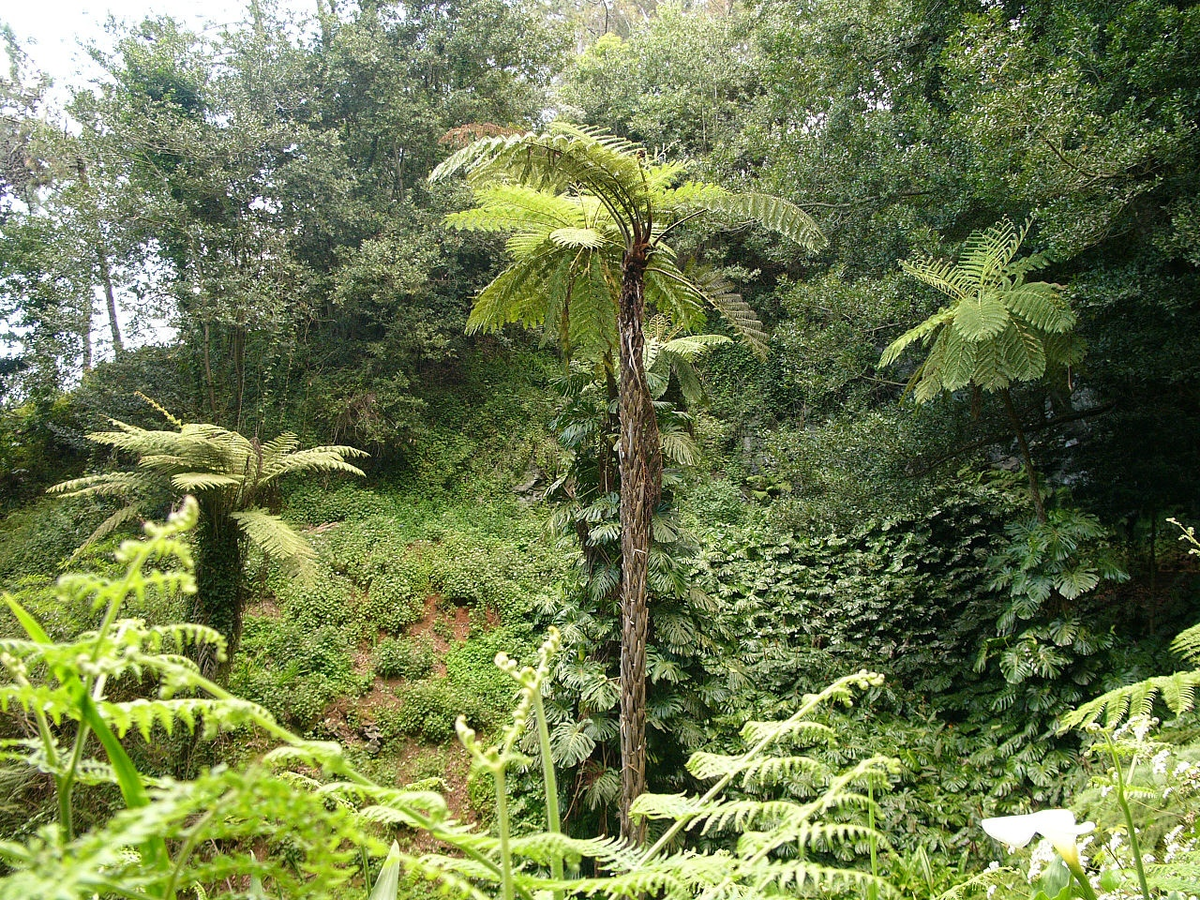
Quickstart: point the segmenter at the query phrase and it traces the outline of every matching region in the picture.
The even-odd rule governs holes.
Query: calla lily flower
[[[987,834],[1002,843],[1012,847],[1025,847],[1037,833],[1049,839],[1057,851],[1066,858],[1068,854],[1064,850],[1069,848],[1071,857],[1077,857],[1075,845],[1078,836],[1092,831],[1096,826],[1091,821],[1076,825],[1074,813],[1066,809],[1049,809],[1030,814],[987,818],[982,820],[981,825]]]
[[[989,836],[1011,847],[1025,847],[1037,833],[1049,840],[1073,874],[1077,877],[1086,896],[1094,898],[1094,893],[1081,866],[1076,841],[1078,836],[1091,832],[1096,826],[1091,822],[1076,824],[1074,812],[1064,809],[1049,809],[1030,814],[989,818],[983,819],[980,825]]]

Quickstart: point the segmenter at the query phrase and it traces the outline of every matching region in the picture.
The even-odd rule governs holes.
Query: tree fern
[[[702,321],[702,306],[715,302],[702,285],[684,276],[666,239],[674,228],[706,212],[762,224],[805,246],[815,246],[820,234],[812,220],[794,205],[763,195],[733,195],[716,188],[673,189],[684,168],[679,165],[649,163],[644,149],[622,138],[580,126],[556,122],[548,132],[495,136],[479,140],[451,155],[430,176],[433,182],[463,173],[476,190],[477,209],[448,220],[454,227],[505,230],[531,238],[509,243],[518,259],[479,295],[467,329],[497,328],[511,321],[545,329],[570,354],[602,348],[594,360],[618,378],[622,449],[618,457],[622,502],[621,609],[625,618],[622,715],[622,833],[630,834],[629,805],[645,784],[645,644],[632,638],[647,633],[651,520],[663,491],[660,438],[643,358],[646,302],[689,329]],[[522,253],[540,252],[545,243],[572,260],[568,271],[551,266],[544,270],[557,272],[551,293]],[[585,215],[546,231],[545,242],[532,237],[548,227],[543,211],[553,208],[566,212],[572,203]],[[513,185],[547,195],[541,200],[522,194],[527,222],[513,220],[522,208],[508,202]],[[754,335],[746,309],[727,299],[724,304],[737,316],[734,326]],[[615,342],[606,330],[586,336],[579,325],[605,327],[609,321],[620,324]],[[587,302],[602,303],[613,312],[604,316]],[[674,439],[678,453],[686,450],[682,440]],[[581,282],[588,288],[582,299],[577,293]]]
[[[1078,345],[1047,344],[1049,335],[1067,335],[1077,322],[1074,314],[1061,296],[1059,286],[1043,282],[1025,282],[1025,275],[1047,264],[1038,254],[1018,261],[1014,258],[1031,225],[1028,221],[1020,230],[1006,219],[986,231],[974,232],[966,241],[957,263],[925,258],[901,262],[902,271],[948,296],[952,303],[890,344],[881,357],[880,365],[892,364],[907,347],[920,339],[941,349],[936,356],[931,352],[922,365],[921,378],[930,382],[917,399],[928,398],[932,386],[951,392],[973,382],[989,392],[1004,388],[1014,381],[1030,381],[1042,376],[1048,364],[1068,365],[1079,360]],[[1058,352],[1048,357],[1048,347]]]
[[[1031,499],[1039,519],[1046,519],[1034,465],[1020,420],[1008,392],[1014,382],[1039,380],[1050,368],[1067,368],[1082,359],[1082,345],[1072,334],[1077,318],[1061,294],[1061,285],[1025,281],[1027,275],[1047,265],[1047,260],[1037,253],[1018,260],[1016,256],[1033,220],[1029,220],[1019,229],[1006,219],[986,230],[971,233],[955,263],[926,257],[900,262],[902,271],[950,298],[950,304],[892,342],[881,355],[880,366],[892,365],[908,347],[919,341],[929,349],[906,386],[918,403],[926,403],[944,391],[953,392],[970,385],[987,392],[1001,392],[1029,479]]]
[[[286,475],[317,471],[364,475],[350,460],[367,456],[363,451],[347,446],[323,446],[301,449],[297,437],[288,432],[261,444],[233,431],[205,423],[178,423],[175,430],[148,430],[113,420],[116,430],[89,434],[91,441],[138,455],[136,470],[90,476],[54,485],[49,491],[71,497],[90,494],[119,497],[127,503],[94,531],[89,543],[140,515],[150,500],[158,501],[163,495],[190,493],[199,499],[202,515],[198,576],[204,589],[196,596],[194,614],[199,622],[220,626],[232,652],[240,636],[241,611],[245,601],[241,577],[243,546],[248,543],[258,547],[295,576],[310,572],[315,555],[308,542],[267,508],[277,501],[277,481]]]

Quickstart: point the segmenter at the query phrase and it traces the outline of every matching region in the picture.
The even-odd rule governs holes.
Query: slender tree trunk
[[[622,640],[621,661],[621,779],[620,828],[623,839],[636,845],[645,842],[645,820],[635,826],[629,812],[633,800],[645,790],[646,651],[648,626],[647,590],[652,516],[660,500],[662,469],[659,432],[643,361],[644,277],[648,248],[641,242],[626,254],[618,312],[620,382],[619,387],[620,432],[619,451],[622,572],[621,595]]]
[[[215,399],[215,391],[211,360],[211,346],[212,342],[211,331],[211,326],[209,322],[205,322],[203,328],[203,357],[205,380],[209,405],[213,423],[218,423],[218,417]]]
[[[119,325],[117,310],[108,254],[102,242],[97,245],[98,266],[106,301],[110,329],[115,357],[120,357],[123,351],[123,343]]]
[[[245,349],[246,330],[242,325],[236,325],[233,329],[230,341],[233,360],[235,379],[235,430],[241,431],[243,427],[243,413],[246,376]]]
[[[91,203],[91,211],[95,228],[93,249],[95,253],[102,286],[105,296],[115,356],[119,356],[123,350],[123,344],[120,332],[108,250],[106,246],[100,219],[99,203],[92,193],[87,164],[80,156],[76,161],[76,167],[80,183]],[[84,371],[90,370],[92,364],[91,343],[91,302],[89,297],[84,326]]]
[[[80,332],[82,351],[82,371],[87,374],[92,368],[93,363],[92,348],[92,305],[93,297],[90,282],[82,298],[83,307],[81,311],[82,317]]]
[[[1016,436],[1029,482],[1030,493],[1038,521],[1042,523],[1046,522],[1047,518],[1042,499],[1037,473],[1020,419],[1016,411],[1008,388],[1001,389],[1003,402]]]

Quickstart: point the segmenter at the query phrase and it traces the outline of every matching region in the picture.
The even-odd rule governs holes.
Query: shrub
[[[329,624],[313,630],[302,623],[252,616],[246,619],[242,649],[231,682],[235,690],[265,707],[280,720],[300,729],[309,729],[317,722],[326,707],[340,696],[360,696],[369,687],[370,675],[355,676],[353,669],[354,634]]]
[[[327,570],[321,570],[309,580],[287,581],[280,585],[277,594],[282,606],[285,619],[305,629],[311,631],[330,625],[342,627],[361,622],[360,616],[353,603],[353,587],[350,581]]]
[[[421,679],[428,675],[434,663],[434,649],[431,643],[426,640],[415,641],[404,639],[389,638],[380,642],[375,649],[375,672],[380,676],[386,678],[403,678],[413,680]]]
[[[472,726],[480,727],[484,725],[480,704],[470,691],[448,679],[440,678],[408,685],[396,691],[403,704],[399,709],[382,714],[380,724],[385,739],[403,735],[435,743],[444,742],[455,735],[455,721],[461,713]]]

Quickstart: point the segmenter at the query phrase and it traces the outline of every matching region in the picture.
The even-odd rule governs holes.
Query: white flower
[[[1154,756],[1152,760],[1152,772],[1157,775],[1162,775],[1166,773],[1168,760],[1169,762],[1170,752],[1168,749],[1164,749]]]
[[[1074,813],[1065,809],[1049,809],[1030,814],[982,819],[981,826],[989,836],[1010,847],[1025,847],[1037,833],[1047,838],[1068,865],[1078,866],[1078,852],[1075,841],[1079,835],[1091,832],[1096,827],[1091,821],[1076,825]]]
[[[1031,883],[1036,881],[1046,869],[1055,859],[1055,849],[1049,841],[1041,840],[1035,845],[1031,854],[1027,878]]]

